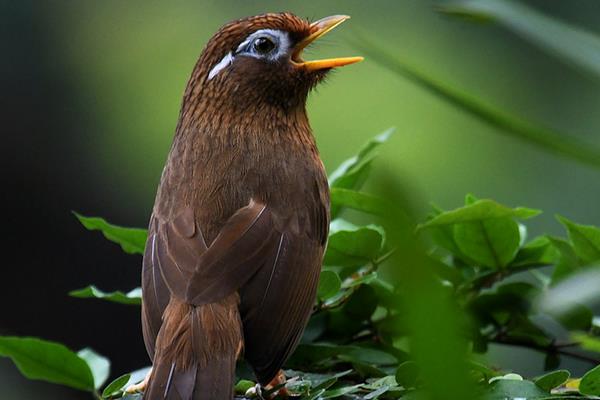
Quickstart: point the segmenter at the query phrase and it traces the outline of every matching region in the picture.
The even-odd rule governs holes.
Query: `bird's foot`
[[[149,382],[150,377],[152,370],[153,369],[150,369],[143,381],[137,384],[132,385],[128,386],[125,390],[126,393],[131,394],[139,393],[144,392]]]
[[[256,384],[256,386],[251,388],[246,392],[246,396],[251,397],[255,397],[261,400],[268,400],[276,398],[286,398],[290,396],[289,392],[285,386],[286,382],[286,378],[283,370],[280,370],[273,380],[263,388],[260,384]]]
[[[290,393],[285,386],[286,382],[286,377],[284,371],[280,370],[270,383],[266,385],[265,389],[269,391],[275,390],[271,395],[273,397],[277,396],[285,398],[289,397]]]

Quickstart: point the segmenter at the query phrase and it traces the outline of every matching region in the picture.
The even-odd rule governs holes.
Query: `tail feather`
[[[153,373],[143,398],[147,400],[232,400],[233,394],[235,367],[235,355],[231,357],[223,357],[219,359],[212,359],[202,368],[198,365],[186,370],[179,370],[176,365],[159,364],[154,366]]]
[[[237,295],[220,303],[194,307],[172,299],[163,315],[163,323],[157,338],[152,373],[143,400],[231,400],[233,396],[236,360],[242,344],[241,323],[237,309]]]

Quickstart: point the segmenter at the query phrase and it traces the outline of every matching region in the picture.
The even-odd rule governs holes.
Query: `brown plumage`
[[[142,321],[145,344],[153,363],[153,370],[144,398],[148,400],[165,399],[232,399],[235,361],[242,351],[261,384],[267,384],[277,373],[296,346],[311,312],[329,225],[329,194],[325,172],[306,116],[305,103],[309,91],[331,68],[356,62],[360,58],[345,58],[305,62],[300,59],[301,49],[348,17],[330,17],[312,24],[291,14],[283,13],[257,16],[231,22],[219,30],[208,43],[195,67],[186,89],[172,147],[163,172],[152,215],[143,266],[143,296]]]

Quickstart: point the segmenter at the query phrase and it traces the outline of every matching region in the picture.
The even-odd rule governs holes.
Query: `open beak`
[[[292,63],[297,66],[304,68],[309,71],[314,71],[323,69],[327,69],[339,67],[362,61],[364,57],[350,57],[334,58],[310,61],[305,61],[301,59],[303,49],[319,38],[323,36],[346,20],[351,16],[343,15],[334,15],[319,20],[311,24],[311,34],[297,44],[292,55]]]

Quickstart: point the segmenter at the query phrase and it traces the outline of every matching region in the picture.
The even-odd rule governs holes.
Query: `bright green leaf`
[[[319,299],[324,300],[333,296],[340,290],[341,286],[341,280],[336,272],[331,271],[327,270],[323,270],[320,274],[319,284],[318,289],[318,295]]]
[[[558,253],[558,258],[552,276],[551,281],[553,285],[567,277],[579,269],[579,263],[575,251],[570,243],[564,239],[550,236],[548,236],[549,241]]]
[[[577,224],[561,216],[557,216],[557,219],[567,228],[568,234],[577,255],[581,259],[584,264],[589,264],[600,260],[600,229],[594,226]]]
[[[579,390],[582,394],[586,395],[595,396],[600,396],[600,365],[599,365],[585,373],[585,375],[583,376],[579,385]]]
[[[384,233],[382,228],[376,225],[356,226],[344,220],[336,219],[330,224],[330,234],[326,253],[324,259],[324,265],[355,266],[362,265],[373,261],[381,251],[384,239]]]
[[[131,374],[125,374],[112,381],[102,392],[102,398],[106,399],[119,394],[125,389],[131,377]]]
[[[249,389],[255,387],[256,383],[248,380],[243,379],[238,381],[235,385],[234,389],[234,393],[244,395]]]
[[[30,379],[40,380],[63,385],[82,390],[91,391],[95,389],[93,375],[86,361],[61,344],[34,338],[0,337],[0,356],[10,357],[24,376]]]
[[[478,200],[471,204],[452,210],[443,212],[435,216],[424,224],[419,225],[418,229],[422,229],[434,226],[440,226],[479,221],[498,218],[509,217],[524,219],[530,218],[540,214],[541,211],[522,207],[512,208],[502,205],[492,200],[486,199]]]
[[[100,230],[107,239],[120,245],[123,250],[124,251],[129,254],[143,254],[147,237],[147,232],[145,229],[133,228],[129,228],[113,225],[101,218],[95,217],[87,217],[74,212],[75,215],[84,227],[89,230]]]
[[[564,384],[570,377],[569,371],[565,370],[557,370],[546,374],[534,379],[534,383],[539,387],[544,390],[549,392],[551,390]]]
[[[456,224],[454,227],[454,238],[457,245],[461,252],[468,255],[471,259],[483,266],[496,269],[504,267],[513,260],[519,248],[520,237],[518,224],[513,220],[509,218],[495,218],[474,222]]]
[[[331,203],[333,207],[346,207],[367,213],[378,215],[384,214],[386,207],[385,202],[381,199],[373,195],[348,189],[332,187],[331,190]]]
[[[593,336],[583,333],[573,333],[572,336],[573,340],[577,341],[582,349],[595,352],[600,354],[600,337]]]
[[[510,267],[523,267],[545,265],[549,265],[557,262],[560,253],[556,250],[551,241],[547,236],[541,236],[532,240],[521,247],[514,259],[511,263]]]
[[[91,349],[89,348],[85,348],[76,353],[79,357],[86,361],[94,379],[94,385],[97,390],[105,383],[109,376],[110,372],[110,362],[107,358],[100,355]]]
[[[364,145],[356,156],[346,160],[333,172],[329,175],[329,183],[332,188],[338,188],[355,189],[360,174],[364,169],[372,160],[372,152],[380,145],[384,143],[390,138],[394,131],[394,128],[391,128],[370,140]]]
[[[91,284],[90,286],[80,289],[74,290],[68,293],[70,296],[80,298],[93,298],[102,299],[116,303],[132,305],[141,305],[141,297],[142,293],[141,288],[137,288],[133,289],[127,293],[124,293],[120,291],[116,291],[107,293],[100,290]]]

